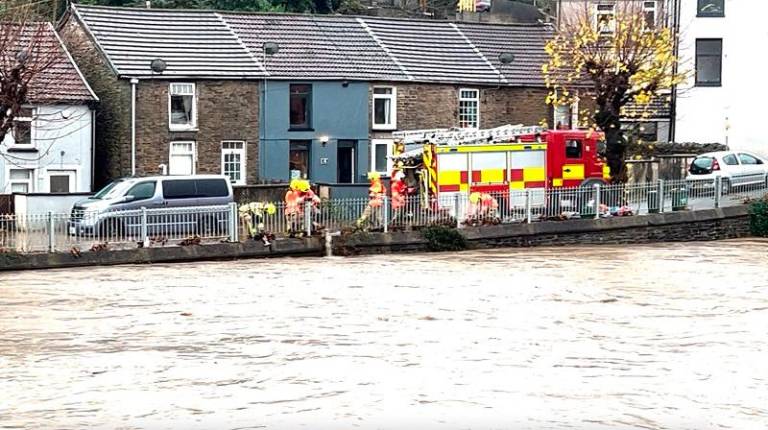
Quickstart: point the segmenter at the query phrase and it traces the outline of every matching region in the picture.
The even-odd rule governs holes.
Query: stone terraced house
[[[225,173],[238,185],[285,181],[295,176],[332,184],[365,182],[369,170],[387,173],[392,131],[436,127],[491,127],[511,123],[537,124],[542,120],[552,121],[553,110],[545,104],[546,91],[540,69],[546,58],[543,46],[553,30],[547,25],[507,25],[326,15],[257,14],[205,11],[114,8],[73,5],[59,28],[63,38],[73,44],[73,55],[101,100],[97,117],[97,157],[101,182],[123,175]],[[502,65],[499,54],[514,54],[514,61]]]

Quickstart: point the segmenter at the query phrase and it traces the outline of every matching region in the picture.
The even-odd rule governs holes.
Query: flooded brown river
[[[261,260],[0,273],[0,428],[49,429],[296,429],[723,429],[768,429],[768,241],[728,241],[699,244],[664,244],[636,247],[539,248],[445,254]]]

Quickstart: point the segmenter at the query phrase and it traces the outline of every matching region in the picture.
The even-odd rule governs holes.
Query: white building
[[[679,52],[682,68],[691,72],[688,81],[677,90],[674,138],[676,142],[726,143],[733,149],[751,150],[768,156],[768,138],[765,134],[766,104],[762,97],[762,72],[767,70],[768,60],[763,51],[768,45],[768,27],[762,22],[768,15],[768,0],[680,0],[680,41]]]
[[[34,76],[29,86],[28,101],[14,120],[14,127],[0,142],[0,194],[21,193],[63,193],[90,192],[92,187],[93,165],[94,104],[98,99],[85,80],[57,35],[50,23],[31,23],[24,34],[42,38],[41,49],[50,49],[54,60],[46,54],[46,62],[51,64],[44,71]]]

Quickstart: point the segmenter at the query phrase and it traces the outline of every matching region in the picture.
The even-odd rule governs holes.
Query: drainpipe
[[[91,161],[90,176],[91,174],[89,192],[94,191],[95,183],[95,152],[96,130],[96,111],[93,107],[91,110]]]
[[[136,95],[137,85],[139,81],[137,78],[132,78],[130,81],[132,88],[131,111],[131,176],[136,176]]]

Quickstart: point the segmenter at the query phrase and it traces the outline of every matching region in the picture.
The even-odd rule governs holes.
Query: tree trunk
[[[612,112],[618,112],[620,109],[607,109],[601,106],[599,111],[595,116],[596,122],[600,129],[605,133],[606,139],[606,156],[611,175],[611,182],[615,183],[622,182],[626,182],[627,176],[625,161],[627,146],[627,142],[621,129],[621,124],[619,115]]]

